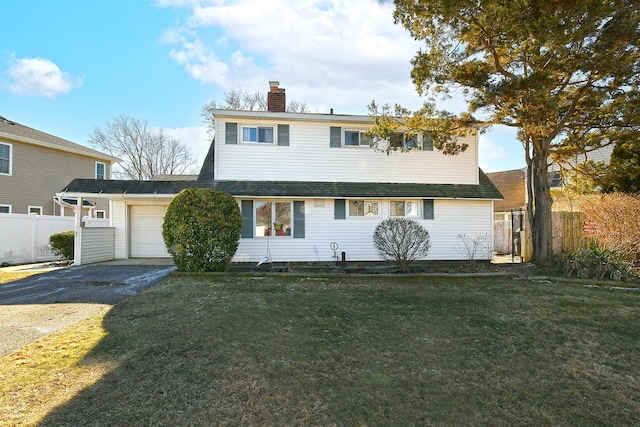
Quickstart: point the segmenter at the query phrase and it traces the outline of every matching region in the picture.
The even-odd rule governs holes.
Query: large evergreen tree
[[[475,123],[481,127],[496,124],[517,128],[519,140],[524,148],[528,172],[529,216],[533,238],[533,261],[544,264],[552,258],[551,201],[548,179],[548,166],[552,156],[565,156],[637,135],[640,127],[636,111],[640,105],[639,87],[640,65],[639,37],[640,5],[634,0],[395,0],[394,20],[405,27],[413,37],[425,44],[413,59],[412,79],[421,95],[448,94],[453,90],[462,90],[469,102],[469,112],[458,116],[435,111],[430,100],[420,111],[408,112],[400,107],[380,109],[374,104],[370,107],[376,123],[372,133],[384,136],[399,126],[418,132],[431,128],[436,136],[435,145],[446,153],[455,154],[466,147],[457,146],[455,137],[468,125]]]

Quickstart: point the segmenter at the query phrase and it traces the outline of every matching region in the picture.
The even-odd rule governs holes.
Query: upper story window
[[[0,174],[11,175],[12,171],[12,148],[11,144],[0,143]]]
[[[95,177],[97,179],[102,180],[106,179],[106,164],[101,162],[96,162]]]
[[[390,201],[390,216],[418,217],[420,215],[419,210],[419,201]]]
[[[363,131],[351,130],[344,130],[344,142],[345,146],[363,146],[370,147],[373,141],[372,137],[368,135]]]
[[[271,144],[274,143],[274,127],[254,126],[242,126],[242,142],[249,143],[267,143]]]
[[[0,204],[0,213],[11,213],[12,209],[12,205],[2,204]]]
[[[379,212],[378,205],[378,201],[362,200],[349,200],[348,206],[349,208],[349,216],[352,217],[378,216]]]

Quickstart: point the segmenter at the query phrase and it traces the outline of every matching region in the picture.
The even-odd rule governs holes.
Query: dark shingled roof
[[[210,181],[213,179],[214,171],[214,155],[215,137],[214,137],[209,148],[208,152],[202,165],[201,170],[197,179],[199,181]]]
[[[213,181],[150,181],[74,179],[62,192],[77,193],[125,194],[130,196],[154,194],[163,195],[174,195],[186,188],[212,188],[227,192],[236,197],[290,197],[333,198],[337,197],[434,198],[489,199],[502,199],[502,195],[484,173],[479,169],[479,185],[459,184],[375,183],[343,182],[272,181],[227,181],[223,180]]]

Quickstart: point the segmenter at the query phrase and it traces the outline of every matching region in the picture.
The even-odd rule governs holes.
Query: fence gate
[[[525,218],[524,211],[521,209],[517,210],[511,210],[511,246],[512,262],[514,262],[516,256],[520,258],[520,262],[523,262],[523,244],[522,239],[525,237],[523,232],[525,228]]]

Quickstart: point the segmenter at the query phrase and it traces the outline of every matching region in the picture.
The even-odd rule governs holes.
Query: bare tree
[[[89,135],[89,142],[97,148],[123,160],[114,168],[113,175],[120,179],[148,180],[157,175],[166,174],[182,174],[194,172],[195,160],[188,147],[177,139],[167,136],[162,130],[154,131],[148,129],[147,122],[124,114],[120,115],[108,121],[103,128],[96,126]]]
[[[267,111],[267,94],[257,91],[252,93],[242,89],[232,89],[224,93],[224,100],[220,102],[213,100],[203,106],[201,110],[201,115],[208,126],[210,131],[213,131],[215,123],[212,113],[212,110],[220,109],[233,110],[258,111]],[[309,109],[306,103],[293,100],[289,102],[286,107],[286,112],[308,113]]]

